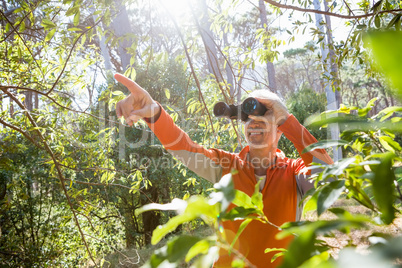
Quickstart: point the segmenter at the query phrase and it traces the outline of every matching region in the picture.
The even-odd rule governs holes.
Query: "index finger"
[[[123,75],[117,73],[117,74],[114,75],[114,77],[117,81],[121,83],[128,88],[130,92],[135,94],[136,93],[143,92],[143,89],[136,83],[132,80],[128,78]]]

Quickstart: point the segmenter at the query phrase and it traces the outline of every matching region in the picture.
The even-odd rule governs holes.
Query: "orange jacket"
[[[278,149],[276,153],[277,159],[276,164],[267,170],[265,185],[261,192],[263,196],[264,212],[269,221],[279,226],[286,222],[299,220],[301,209],[298,204],[304,193],[313,186],[307,179],[308,172],[304,168],[313,162],[333,163],[325,150],[316,150],[312,152],[301,154],[305,147],[318,141],[297,121],[297,119],[291,114],[279,129],[295,146],[301,156],[299,159],[289,159]],[[250,196],[254,193],[255,184],[257,183],[252,166],[247,164],[247,154],[249,150],[248,145],[239,153],[231,153],[218,149],[207,149],[193,142],[185,132],[175,125],[171,117],[162,109],[161,115],[155,123],[147,123],[169,153],[181,161],[190,169],[202,177],[214,183],[218,181],[223,175],[227,174],[233,169],[238,169],[238,174],[233,177],[235,188],[244,192]],[[271,264],[271,258],[276,252],[265,254],[264,249],[269,248],[286,248],[291,239],[277,240],[274,236],[279,232],[275,227],[256,221],[252,221],[241,234],[235,247],[238,251],[257,267],[274,267],[278,265],[279,260]],[[242,221],[227,221],[223,223],[225,238],[231,243]],[[214,267],[231,267],[231,256],[221,250],[219,259]]]

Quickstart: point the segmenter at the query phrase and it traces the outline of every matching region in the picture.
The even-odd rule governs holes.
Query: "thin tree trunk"
[[[123,3],[120,6],[120,11],[119,13],[114,20],[112,24],[113,30],[114,28],[115,34],[119,37],[121,37],[127,34],[132,32],[131,30],[130,23],[126,8]],[[125,71],[128,67],[130,64],[130,60],[131,56],[127,52],[127,48],[131,46],[131,44],[130,40],[124,39],[123,41],[119,43],[118,51],[121,61],[122,66],[122,70]]]
[[[104,60],[104,68],[108,74],[112,69],[112,65],[108,49],[107,48],[105,41],[106,41],[105,35],[102,35],[100,39],[99,37],[99,46],[101,53],[102,56]],[[94,21],[97,21],[98,17],[98,15],[94,15],[93,17]],[[95,13],[95,9],[93,6],[91,9],[91,12]]]
[[[208,69],[210,74],[214,75],[218,83],[220,82],[224,82],[224,78],[222,76],[219,66],[219,58],[214,39],[214,35],[210,29],[211,27],[211,23],[209,19],[208,11],[208,7],[206,1],[207,0],[200,0],[199,3],[200,5],[201,17],[199,25],[199,30],[205,47],[207,58],[208,65]]]
[[[160,224],[161,216],[160,212],[158,211],[149,211],[142,213],[144,238],[145,244],[145,245],[149,245],[151,242],[152,234],[155,228]],[[147,194],[154,202],[158,202],[159,197],[159,193],[157,187],[155,186],[151,186],[145,190],[145,194]],[[141,199],[142,205],[148,204],[149,202],[147,199],[143,198]]]
[[[339,82],[339,76],[338,65],[334,48],[332,33],[331,19],[329,15],[325,15],[326,24],[327,32],[327,42],[329,53],[329,59],[331,74],[332,79],[335,91],[334,90],[336,102],[336,108],[339,109],[340,105],[341,101],[342,103],[341,97],[340,90],[338,90],[339,85],[338,80]],[[324,7],[327,12],[329,10],[328,3],[328,2],[324,0]]]
[[[32,91],[26,91],[24,95],[25,95],[25,99],[24,103],[28,111],[32,111],[33,107],[32,102]]]
[[[268,83],[270,90],[280,95],[277,90],[277,88],[275,76],[275,69],[273,63],[269,61],[267,61],[266,66],[267,71]],[[268,27],[267,14],[264,0],[259,0],[260,19],[262,28],[267,29]]]
[[[328,43],[324,37],[325,31],[324,27],[323,18],[321,14],[316,13],[315,15],[316,21],[316,25],[322,35],[320,38],[323,40],[320,46],[322,55],[322,60],[324,71],[325,77],[332,77],[332,76],[329,70],[331,69],[331,63],[329,59],[330,55],[329,56]],[[337,110],[339,106],[336,95],[331,86],[330,81],[325,81],[325,88],[327,100],[327,110]],[[331,124],[328,128],[331,139],[338,140],[340,136],[339,125],[337,124]],[[333,147],[333,155],[334,161],[338,161],[338,160],[342,159],[342,152],[340,148]],[[313,2],[315,10],[321,10],[321,5],[319,0],[314,0]]]
[[[37,109],[39,108],[39,95],[36,91],[34,94],[35,100],[35,104],[34,108]]]
[[[234,100],[235,103],[238,99],[241,99],[241,92],[239,87],[236,93],[235,90],[235,84],[233,75],[230,63],[229,56],[227,56],[226,60],[228,61],[225,66],[226,75],[227,79],[227,86],[229,87],[230,91],[230,98]],[[227,36],[227,33],[224,33],[223,37],[225,46],[228,46],[229,44]]]

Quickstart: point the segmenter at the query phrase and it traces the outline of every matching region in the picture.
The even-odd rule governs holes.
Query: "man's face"
[[[249,119],[245,124],[245,133],[246,139],[251,149],[252,148],[257,149],[270,148],[274,147],[276,148],[278,140],[280,136],[276,124],[271,123],[266,120],[259,120]]]

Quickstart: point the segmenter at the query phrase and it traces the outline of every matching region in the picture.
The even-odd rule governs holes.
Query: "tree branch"
[[[37,129],[37,133],[43,144],[46,150],[51,157],[54,164],[56,168],[61,185],[66,197],[66,198],[74,217],[74,220],[81,235],[81,238],[91,259],[94,263],[97,268],[96,263],[89,248],[87,243],[83,232],[79,223],[78,218],[73,207],[72,203],[65,184],[65,179],[60,166],[55,155],[43,136],[41,132]],[[26,108],[20,101],[20,100],[13,95],[13,94],[2,88],[1,90],[9,96],[20,108],[24,110],[27,117],[31,124],[36,128],[39,127],[38,126],[28,110]]]
[[[124,188],[130,190],[132,190],[132,188],[124,185],[111,183],[106,184],[104,183],[99,183],[87,182],[74,180],[73,182],[80,184],[94,186],[114,186]],[[150,199],[150,198],[145,192],[140,189],[136,189],[141,193],[152,203],[155,202]],[[69,179],[65,179],[65,181],[72,181]]]
[[[18,28],[22,22],[26,19],[29,14],[28,12],[21,20],[18,25],[17,25],[13,27],[12,28],[12,29],[0,42],[1,43],[3,42],[16,31],[16,28]],[[8,21],[7,16],[8,16],[14,12],[17,8],[14,8],[10,10],[5,12],[4,15],[6,20]],[[12,26],[11,23],[9,24]]]
[[[39,146],[39,145],[28,133],[16,126],[8,123],[0,118],[0,123],[7,127],[15,130],[16,131],[20,133],[31,142],[38,148],[40,149],[44,149],[43,148]]]
[[[98,186],[116,186],[121,187],[126,189],[131,190],[131,187],[125,186],[125,185],[109,183],[108,184],[102,183],[98,183],[88,182],[73,180],[74,183],[83,184],[83,185]],[[69,179],[65,179],[65,181],[72,181]]]
[[[277,2],[273,0],[263,0],[267,3],[279,8],[296,10],[297,11],[327,15],[335,17],[337,17],[345,19],[353,19],[364,18],[372,16],[379,14],[388,13],[398,12],[402,11],[402,9],[384,10],[376,12],[363,14],[361,15],[344,15],[331,12],[324,11],[312,9],[303,8],[295,6],[283,4]]]
[[[70,59],[74,50],[76,45],[83,35],[85,34],[96,26],[102,21],[103,17],[103,15],[101,18],[90,27],[88,29],[84,31],[78,36],[77,37],[73,44],[73,45],[71,48],[67,58],[61,71],[55,82],[54,82],[52,87],[49,91],[45,93],[47,95],[52,92],[58,83],[61,78]]]
[[[215,137],[216,137],[216,134],[213,125],[211,116],[208,110],[201,90],[201,86],[197,76],[196,76],[194,67],[193,66],[185,41],[178,26],[176,21],[174,18],[166,8],[163,4],[162,1],[159,1],[165,8],[175,27],[180,39],[182,43],[182,45],[185,51],[186,57],[187,59],[192,73],[198,89],[201,100],[204,106],[206,112],[208,116],[211,127]]]
[[[53,98],[51,97],[46,93],[30,88],[18,86],[1,86],[0,84],[0,89],[4,89],[6,90],[9,88],[22,90],[31,91],[38,94],[46,97],[59,107],[75,113],[77,113],[84,114],[99,120],[103,120],[110,123],[121,124],[119,121],[110,120],[105,118],[102,118],[84,111],[79,111],[65,106],[59,103]],[[140,130],[151,132],[150,130],[138,128],[139,127],[131,126],[133,127]],[[132,127],[124,124],[123,125],[127,127]],[[68,94],[64,92],[59,92],[63,94]]]
[[[25,47],[26,47],[32,58],[38,67],[39,70],[42,75],[43,79],[45,79],[45,77],[41,68],[39,64],[35,58],[30,48],[26,43],[22,36],[20,34],[16,29],[13,24],[1,10],[0,9],[0,14],[4,16],[6,20],[10,25],[12,28],[16,33],[23,43]]]

